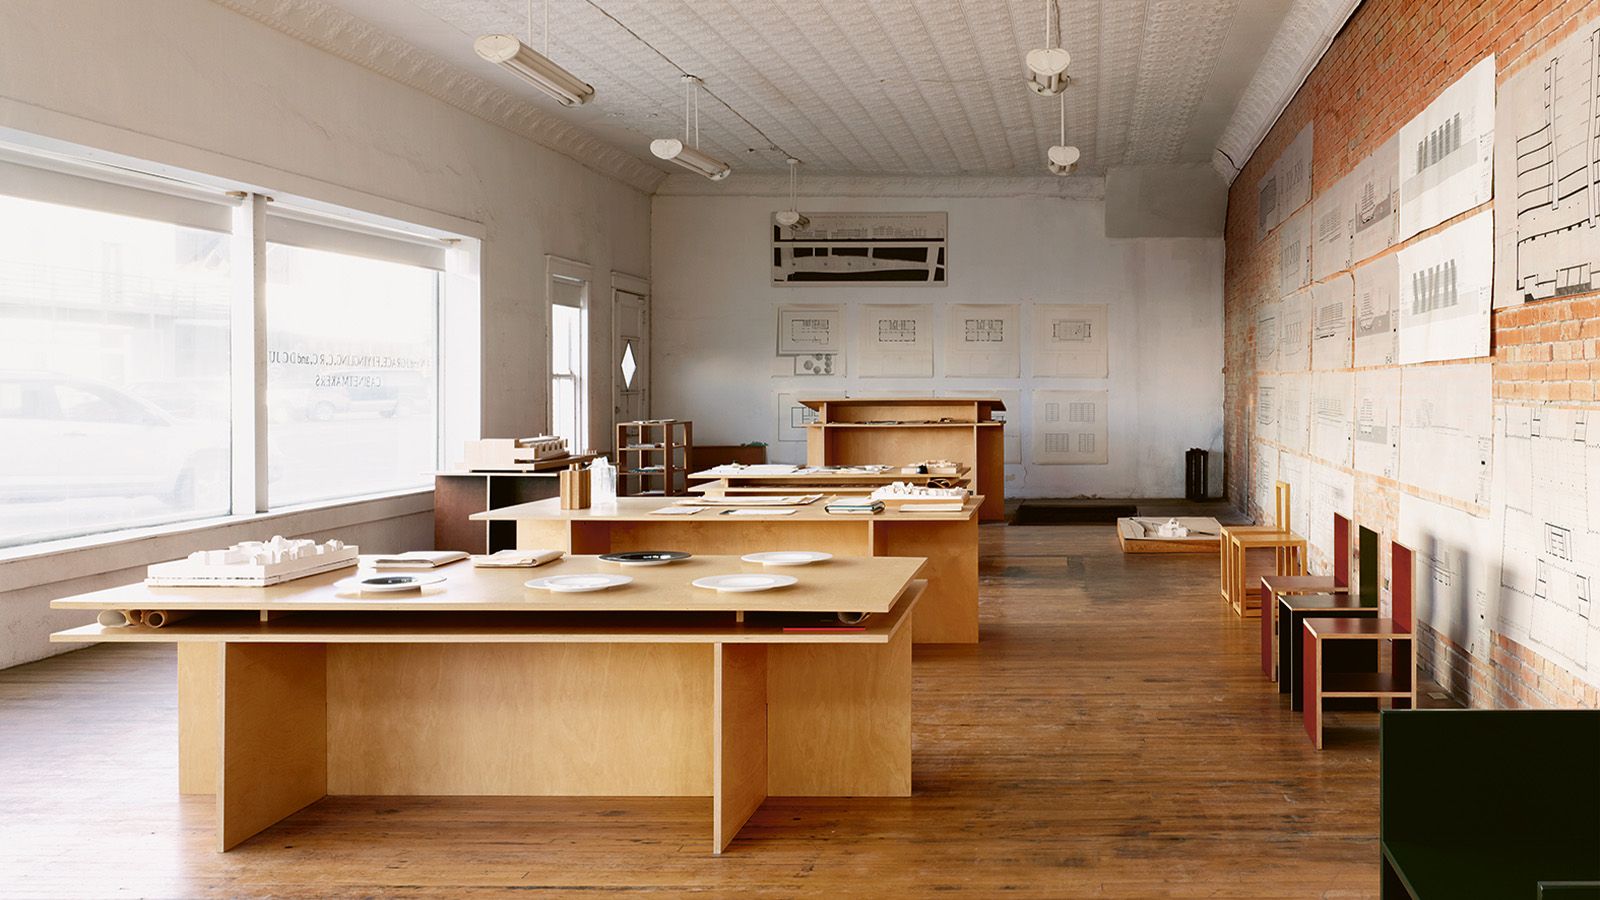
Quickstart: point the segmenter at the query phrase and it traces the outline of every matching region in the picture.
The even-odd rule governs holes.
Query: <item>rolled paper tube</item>
[[[123,627],[140,624],[141,612],[137,610],[106,609],[99,612],[96,621],[101,627]]]
[[[161,628],[187,617],[190,613],[183,611],[172,611],[152,610],[144,613],[143,618],[143,623],[152,628]]]

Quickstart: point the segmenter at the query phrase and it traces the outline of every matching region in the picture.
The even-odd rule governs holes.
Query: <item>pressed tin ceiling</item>
[[[661,172],[677,170],[649,155],[648,140],[683,133],[683,88],[675,65],[702,78],[707,88],[749,120],[748,124],[709,97],[700,98],[701,147],[748,173],[782,173],[786,153],[805,161],[804,176],[1036,176],[1044,174],[1044,151],[1059,138],[1059,100],[1031,94],[1022,82],[1022,56],[1045,41],[1044,0],[578,0],[550,0],[549,56],[597,88],[595,101],[566,110],[509,74],[475,57],[471,39],[490,31],[527,35],[527,0],[321,0],[326,4],[525,103],[540,119],[583,131]],[[1096,175],[1115,165],[1210,163],[1244,96],[1269,49],[1305,7],[1353,7],[1355,0],[1061,0],[1061,43],[1073,54],[1073,83],[1067,90],[1067,140],[1082,150],[1081,172]],[[267,21],[303,14],[312,0],[222,0]],[[542,49],[543,0],[533,0],[533,47]],[[1315,47],[1286,60],[1295,86]],[[354,39],[357,29],[339,28],[313,41],[322,44]],[[1277,112],[1267,102],[1257,114],[1262,131]]]

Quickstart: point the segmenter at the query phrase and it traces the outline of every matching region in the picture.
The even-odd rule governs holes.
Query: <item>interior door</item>
[[[611,372],[613,389],[613,424],[647,418],[649,414],[649,329],[648,296],[623,289],[614,289],[613,328],[614,335]]]

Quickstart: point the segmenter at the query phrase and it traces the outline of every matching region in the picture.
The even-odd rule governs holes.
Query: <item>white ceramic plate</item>
[[[572,574],[554,576],[526,581],[525,587],[561,593],[588,592],[603,590],[628,584],[634,581],[632,577],[623,575],[601,574]]]
[[[704,577],[692,582],[693,586],[710,589],[726,593],[755,592],[790,586],[798,582],[796,577],[785,575],[751,574],[730,574]]]
[[[344,590],[351,590],[367,593],[418,590],[423,586],[446,581],[445,576],[434,574],[409,574],[389,573],[369,575],[344,579],[336,583],[335,587]]]
[[[809,551],[775,551],[754,553],[743,556],[741,560],[745,562],[761,564],[765,566],[790,566],[805,565],[832,559],[832,554],[823,552]]]

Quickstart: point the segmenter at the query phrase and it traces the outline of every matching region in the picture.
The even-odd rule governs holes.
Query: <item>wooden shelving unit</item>
[[[545,460],[515,469],[470,471],[445,471],[435,473],[435,527],[434,548],[440,550],[456,550],[481,554],[515,547],[515,523],[493,522],[473,522],[468,518],[475,513],[558,496],[557,478],[559,471],[574,463],[586,464],[596,458],[596,454],[578,454]]]
[[[687,493],[690,452],[692,448],[692,421],[662,419],[618,423],[616,427],[616,459],[618,471],[617,492],[619,496],[678,495]]]

